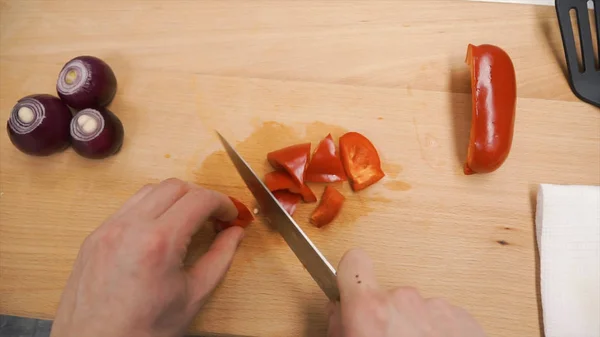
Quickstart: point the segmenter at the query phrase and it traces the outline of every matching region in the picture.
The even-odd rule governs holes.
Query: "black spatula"
[[[574,94],[582,100],[594,105],[600,107],[600,67],[596,60],[600,60],[600,12],[600,0],[593,0],[594,5],[595,27],[590,23],[588,12],[588,0],[556,0],[555,4],[569,73],[569,83]],[[581,68],[578,61],[577,48],[575,41],[570,14],[570,9],[575,9],[577,16],[578,35],[580,41],[582,61]],[[592,29],[596,30],[596,45],[599,47],[594,52]]]

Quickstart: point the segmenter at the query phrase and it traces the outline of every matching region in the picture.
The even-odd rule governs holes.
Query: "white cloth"
[[[540,281],[545,337],[600,337],[600,186],[558,185],[541,184],[538,192],[536,218],[536,230],[540,261]]]
[[[555,2],[555,0],[472,0],[470,1],[489,2],[496,2],[513,3],[524,4],[545,5],[549,5],[554,6]]]
[[[471,0],[469,1],[484,2],[492,2],[507,3],[526,4],[554,6],[555,4],[555,0]],[[588,6],[591,10],[593,7],[591,1],[588,5]]]

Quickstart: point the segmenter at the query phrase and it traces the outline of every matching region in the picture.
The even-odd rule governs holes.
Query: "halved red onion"
[[[46,94],[37,94],[28,96],[20,99],[11,111],[7,124],[7,131],[10,139],[14,146],[23,152],[31,155],[44,156],[63,150],[68,147],[70,139],[69,130],[72,115],[68,107],[58,98],[54,96]]]
[[[111,112],[104,108],[93,109],[89,108],[80,111],[75,115],[71,121],[70,130],[72,148],[79,154],[84,157],[92,159],[101,159],[117,153],[121,148],[124,136],[124,129],[120,120]]]
[[[107,63],[98,58],[91,56],[79,56],[66,63],[59,74],[56,87],[59,96],[66,104],[75,109],[93,108],[104,107],[110,104],[116,92],[117,82],[114,73]]]

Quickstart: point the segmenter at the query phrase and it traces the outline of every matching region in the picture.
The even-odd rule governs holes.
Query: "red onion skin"
[[[46,94],[37,94],[28,96],[18,100],[20,102],[27,98],[35,99],[43,105],[45,109],[45,117],[40,125],[28,133],[24,134],[19,134],[11,127],[9,122],[7,122],[7,131],[12,144],[18,149],[24,153],[37,156],[47,156],[65,149],[69,146],[70,140],[70,133],[69,131],[72,114],[66,105],[58,98],[54,96]],[[15,111],[10,113],[16,113]]]
[[[79,60],[85,64],[90,71],[91,81],[76,91],[69,94],[61,93],[57,84],[57,91],[60,98],[69,106],[77,110],[88,108],[98,108],[108,106],[112,101],[116,93],[117,85],[117,81],[114,73],[108,64],[96,57],[92,56],[79,56],[66,63],[65,66],[75,60]],[[64,81],[59,75],[58,81]]]
[[[91,159],[102,159],[115,154],[120,150],[123,142],[124,134],[124,129],[122,123],[115,114],[105,108],[98,108],[97,111],[101,114],[104,119],[105,123],[104,129],[94,138],[87,141],[83,141],[76,139],[71,135],[71,144],[76,153],[77,153],[83,157]],[[73,121],[75,123],[78,115],[74,115]]]

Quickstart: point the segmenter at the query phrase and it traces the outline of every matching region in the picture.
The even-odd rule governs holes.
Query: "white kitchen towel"
[[[498,2],[511,3],[524,4],[545,5],[552,5],[552,7],[555,3],[555,0],[472,0],[470,1],[489,2]]]
[[[541,184],[539,189],[537,199],[536,224],[537,239],[540,258],[540,281],[545,337],[600,337],[600,186],[560,185]]]
[[[526,4],[554,6],[555,4],[555,0],[471,0],[469,1],[482,2],[492,2],[507,3]],[[593,9],[593,4],[590,0],[587,6],[591,9]]]

